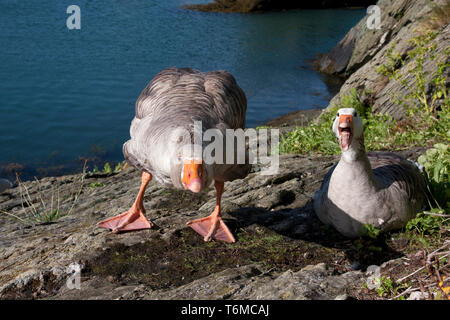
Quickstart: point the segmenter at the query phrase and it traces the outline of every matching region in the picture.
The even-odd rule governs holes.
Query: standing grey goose
[[[317,215],[323,223],[333,225],[339,232],[348,237],[357,237],[361,235],[362,228],[365,224],[369,224],[382,230],[386,231],[400,228],[406,225],[407,221],[413,218],[424,205],[426,194],[425,180],[420,171],[413,163],[397,154],[386,152],[372,152],[366,153],[364,142],[363,127],[362,121],[354,108],[341,108],[338,112],[333,124],[333,131],[338,139],[342,153],[340,161],[326,175],[320,189],[315,193],[314,202],[314,208]]]
[[[221,218],[220,205],[225,182],[245,177],[250,172],[250,164],[207,164],[202,158],[201,154],[192,152],[194,136],[194,121],[201,121],[203,131],[214,128],[219,129],[225,137],[225,129],[244,129],[247,103],[245,95],[231,74],[225,71],[215,71],[203,73],[189,68],[168,68],[158,73],[144,89],[136,101],[135,116],[131,123],[130,132],[131,138],[123,146],[124,157],[131,165],[143,171],[140,190],[134,203],[128,211],[115,217],[99,222],[98,226],[110,229],[114,232],[137,230],[152,228],[153,224],[144,217],[143,196],[147,185],[153,177],[165,186],[189,190],[195,193],[202,191],[214,181],[216,192],[216,207],[209,217],[189,221],[188,225],[205,238],[205,242],[215,239],[227,242],[235,242],[234,237]],[[205,149],[205,142],[202,143],[201,150]]]

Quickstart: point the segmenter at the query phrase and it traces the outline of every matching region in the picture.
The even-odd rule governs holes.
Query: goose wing
[[[417,166],[412,162],[397,154],[389,152],[368,152],[367,155],[377,182],[390,191],[390,196],[394,201],[406,196],[410,203],[421,207],[425,199],[427,192],[426,184],[424,177]]]
[[[235,129],[245,127],[245,118],[247,103],[245,95],[232,75],[225,71],[215,71],[203,73],[189,68],[169,68],[163,70],[156,75],[142,91],[136,102],[135,109],[135,115],[130,128],[131,139],[124,144],[123,151],[125,157],[132,166],[152,172],[154,165],[148,158],[150,153],[154,153],[158,151],[159,146],[166,148],[175,148],[177,142],[167,141],[167,133],[178,127],[192,128],[194,121],[201,121],[204,129],[219,127],[223,127]],[[236,170],[241,172],[242,166],[235,168],[224,167],[225,171],[229,171],[229,178],[236,176]]]
[[[232,75],[225,71],[213,71],[204,73],[190,68],[167,68],[157,74],[141,93],[136,102],[135,110],[136,118],[141,119],[148,117],[155,119],[169,119],[171,115],[176,116],[178,122],[185,120],[199,120],[209,122],[213,120],[226,123],[231,128],[244,128],[247,103],[245,95]]]

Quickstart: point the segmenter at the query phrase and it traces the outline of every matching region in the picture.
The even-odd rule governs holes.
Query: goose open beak
[[[349,148],[351,144],[353,133],[353,119],[352,115],[340,115],[339,120],[338,131],[339,129],[339,140],[340,146],[342,151],[347,151]]]

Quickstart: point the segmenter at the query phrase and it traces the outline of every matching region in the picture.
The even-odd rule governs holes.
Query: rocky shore
[[[350,296],[350,287],[361,287],[367,276],[363,271],[369,265],[378,265],[401,254],[389,247],[381,255],[374,252],[362,254],[355,249],[350,241],[319,221],[312,210],[312,198],[326,172],[338,160],[338,156],[315,156],[283,155],[280,159],[280,171],[274,176],[259,175],[257,167],[247,178],[226,183],[223,199],[224,219],[238,239],[236,244],[206,243],[186,225],[187,221],[209,214],[215,203],[215,190],[199,195],[165,188],[155,182],[151,183],[144,198],[147,215],[156,225],[154,229],[116,235],[95,226],[98,221],[127,210],[132,203],[139,187],[140,173],[130,166],[117,173],[101,174],[73,175],[21,183],[20,187],[9,189],[0,195],[0,298],[6,299],[257,299],[341,299]],[[56,204],[56,194],[61,200],[58,208],[63,217],[51,222],[38,222],[33,218],[34,208],[42,213],[45,209],[39,203]],[[67,287],[66,282],[70,275],[67,268],[75,263],[81,267],[80,290]],[[415,160],[422,150],[412,150],[403,154]]]
[[[373,244],[358,239],[358,246],[318,220],[312,208],[313,194],[319,187],[325,174],[338,160],[339,156],[307,155],[281,155],[279,173],[269,176],[260,175],[258,166],[244,179],[226,183],[223,198],[224,219],[238,241],[232,244],[214,242],[206,243],[186,225],[187,221],[210,214],[215,204],[215,191],[211,189],[200,195],[165,188],[154,181],[148,186],[144,201],[148,216],[156,225],[150,230],[115,235],[96,226],[97,221],[126,211],[133,202],[139,188],[140,172],[128,166],[117,172],[68,175],[26,182],[0,193],[0,299],[350,299],[375,298],[363,284],[372,281],[374,272],[403,267],[405,239],[393,239],[388,247],[384,242],[377,244],[376,250],[360,250]],[[382,1],[378,3],[384,11],[382,21],[399,18],[398,25],[384,27],[379,31],[364,30],[364,18],[334,50],[318,59],[318,66],[324,71],[345,76],[347,81],[331,102],[330,107],[351,88],[364,89],[376,87],[379,82],[372,70],[385,58],[388,44],[393,41],[406,50],[407,44],[402,40],[427,8],[421,1]],[[289,114],[269,122],[269,126],[279,128],[283,134],[298,125],[305,125],[317,117],[320,109]],[[385,84],[369,96],[377,110],[386,110],[401,119],[402,114],[387,97],[394,83]],[[415,161],[424,151],[422,147],[398,152]],[[448,25],[436,38],[437,46],[448,43]],[[79,288],[73,287],[72,279],[74,266],[80,269]],[[420,259],[408,254],[408,263]],[[393,11],[389,13],[387,8],[403,13],[401,17]]]
[[[363,103],[373,106],[373,112],[388,113],[398,120],[402,120],[404,113],[404,108],[400,108],[396,98],[401,99],[410,93],[409,87],[414,87],[414,76],[409,76],[416,63],[407,57],[408,52],[412,50],[413,46],[410,39],[429,29],[438,30],[438,34],[428,46],[436,46],[435,50],[424,55],[423,64],[424,83],[431,88],[431,79],[438,69],[435,56],[449,56],[445,53],[448,48],[450,37],[450,4],[444,0],[436,0],[432,1],[424,0],[381,0],[376,3],[381,8],[380,29],[367,29],[367,18],[363,18],[333,49],[317,58],[314,64],[320,72],[344,77],[346,80],[340,91],[330,102],[328,108],[332,107],[341,100],[342,96],[348,94],[350,90],[355,88],[360,96]],[[380,74],[379,67],[390,62],[389,56],[394,53],[406,62],[401,66],[399,59],[393,67],[397,73],[395,78]],[[450,71],[447,67],[445,75],[446,87],[450,86]],[[397,80],[400,78],[406,79],[406,85]],[[393,97],[392,92],[398,93],[398,97]]]
[[[264,0],[216,0],[205,4],[197,4],[185,5],[184,7],[188,9],[209,12],[233,12],[248,13],[274,11],[298,9],[316,9],[339,8],[343,8],[366,7],[374,3],[369,0],[332,0],[310,1],[292,1],[282,0],[278,1]]]

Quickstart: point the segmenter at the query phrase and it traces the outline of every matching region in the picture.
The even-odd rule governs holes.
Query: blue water
[[[365,14],[365,10],[313,10],[278,12],[251,15],[239,14],[202,13],[183,9],[179,6],[193,1],[186,0],[140,0],[94,1],[72,0],[68,1],[44,0],[40,1],[0,0],[0,176],[11,176],[14,167],[20,169],[26,175],[44,175],[79,166],[82,158],[115,162],[123,159],[121,146],[129,137],[129,126],[134,114],[134,103],[141,91],[156,73],[169,66],[190,67],[204,71],[224,69],[232,73],[245,92],[248,100],[247,126],[259,125],[267,120],[295,110],[325,107],[332,93],[323,76],[313,71],[305,61],[331,49]],[[66,26],[67,6],[77,4],[81,10],[81,30],[69,30]]]

